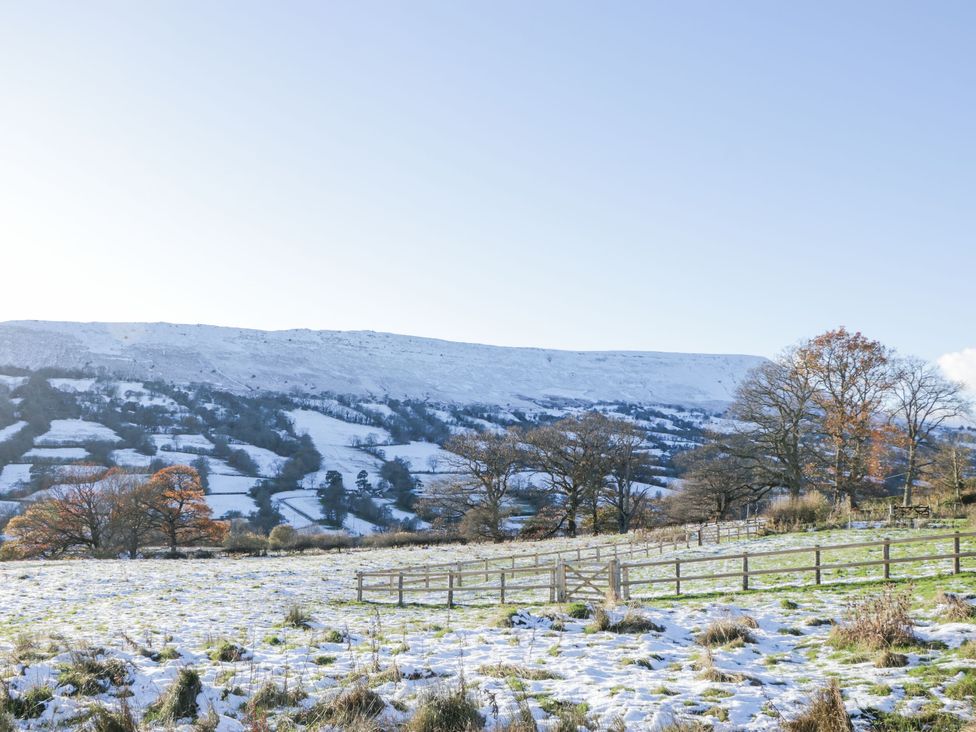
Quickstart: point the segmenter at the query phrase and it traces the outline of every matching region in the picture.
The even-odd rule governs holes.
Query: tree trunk
[[[905,478],[903,501],[905,507],[912,505],[913,499],[913,485],[916,469],[916,452],[914,444],[910,444],[908,450],[908,461]]]

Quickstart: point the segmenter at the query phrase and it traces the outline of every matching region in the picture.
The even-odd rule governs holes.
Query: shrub
[[[567,606],[566,613],[568,617],[575,619],[585,619],[590,617],[591,612],[589,607],[586,603],[580,602],[574,602]]]
[[[832,507],[827,498],[818,492],[811,492],[799,498],[784,497],[772,502],[764,513],[770,524],[776,529],[787,529],[801,526],[822,524],[831,517]]]
[[[919,641],[914,632],[914,623],[909,614],[911,598],[910,591],[900,592],[889,586],[879,595],[865,599],[851,607],[849,611],[850,620],[845,624],[834,626],[827,641],[836,647],[850,646],[870,650],[881,650],[892,647],[916,646]]]
[[[312,617],[308,610],[302,606],[298,605],[292,605],[286,614],[284,621],[285,625],[291,627],[304,630],[310,629]]]
[[[360,541],[361,546],[368,548],[383,548],[416,545],[426,546],[449,543],[464,543],[463,539],[458,534],[419,532],[385,532],[364,536]]]
[[[265,552],[268,547],[268,539],[260,534],[249,532],[228,533],[223,542],[223,547],[226,552],[231,553],[259,554]]]
[[[755,643],[755,639],[749,629],[756,627],[754,619],[743,617],[729,617],[714,621],[696,637],[698,643],[705,646],[715,646],[733,644]]]
[[[415,714],[404,727],[405,732],[467,732],[484,728],[485,721],[479,712],[477,706],[463,685],[453,689],[441,689],[430,692],[422,700]]]
[[[834,679],[829,684],[818,691],[804,711],[796,717],[783,723],[783,732],[853,732],[854,728],[847,713],[840,688]]]
[[[198,672],[190,668],[182,668],[173,682],[157,699],[147,710],[146,717],[147,721],[171,724],[181,719],[196,719],[198,713],[197,696],[202,692],[202,685]]]
[[[268,543],[269,547],[276,550],[292,548],[298,535],[295,529],[289,525],[285,524],[280,524],[272,529],[269,536]]]
[[[298,534],[292,543],[291,548],[296,551],[302,552],[309,549],[317,549],[322,551],[326,551],[347,548],[355,545],[354,538],[344,534],[323,533],[321,534]]]

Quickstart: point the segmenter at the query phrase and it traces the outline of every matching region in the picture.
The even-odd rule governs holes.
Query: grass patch
[[[962,677],[946,686],[945,691],[946,696],[954,700],[976,699],[976,671],[969,669],[962,670]]]
[[[29,688],[16,697],[10,696],[9,690],[5,684],[0,689],[0,711],[5,711],[17,719],[33,719],[41,716],[47,705],[53,698],[53,691],[49,685],[40,685]]]
[[[869,710],[867,714],[871,720],[871,732],[957,732],[963,729],[964,722],[958,717],[948,713],[936,711],[923,712],[916,715],[906,715],[898,713]]]
[[[537,680],[553,680],[562,678],[559,675],[544,669],[531,668],[514,664],[502,663],[483,665],[477,669],[477,673],[486,676],[494,678],[505,678],[512,677],[520,679]]]
[[[121,686],[129,681],[129,666],[120,659],[100,659],[98,651],[91,649],[72,652],[70,662],[59,666],[58,687],[71,687],[68,695],[94,696],[105,692],[112,686]]]
[[[209,650],[208,657],[215,662],[237,662],[243,660],[246,655],[246,651],[240,646],[225,639],[221,639]]]

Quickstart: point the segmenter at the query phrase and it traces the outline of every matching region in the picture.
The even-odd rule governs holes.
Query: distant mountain
[[[320,392],[365,396],[430,399],[444,403],[510,405],[537,403],[545,400],[666,404],[715,409],[727,404],[744,373],[764,360],[755,356],[622,351],[571,351],[490,346],[365,331],[259,330],[161,323],[82,323],[35,321],[0,322],[0,364],[34,369],[48,367],[106,372],[125,378],[183,383],[207,383],[229,391]]]

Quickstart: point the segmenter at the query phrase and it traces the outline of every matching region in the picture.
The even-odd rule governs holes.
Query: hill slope
[[[545,399],[670,404],[711,408],[726,404],[740,378],[763,359],[753,356],[614,351],[586,352],[488,346],[366,331],[266,331],[198,325],[13,321],[0,324],[0,364],[29,368],[104,369],[125,378],[185,383],[199,382],[234,391],[318,392],[428,399],[445,402],[514,405]]]

